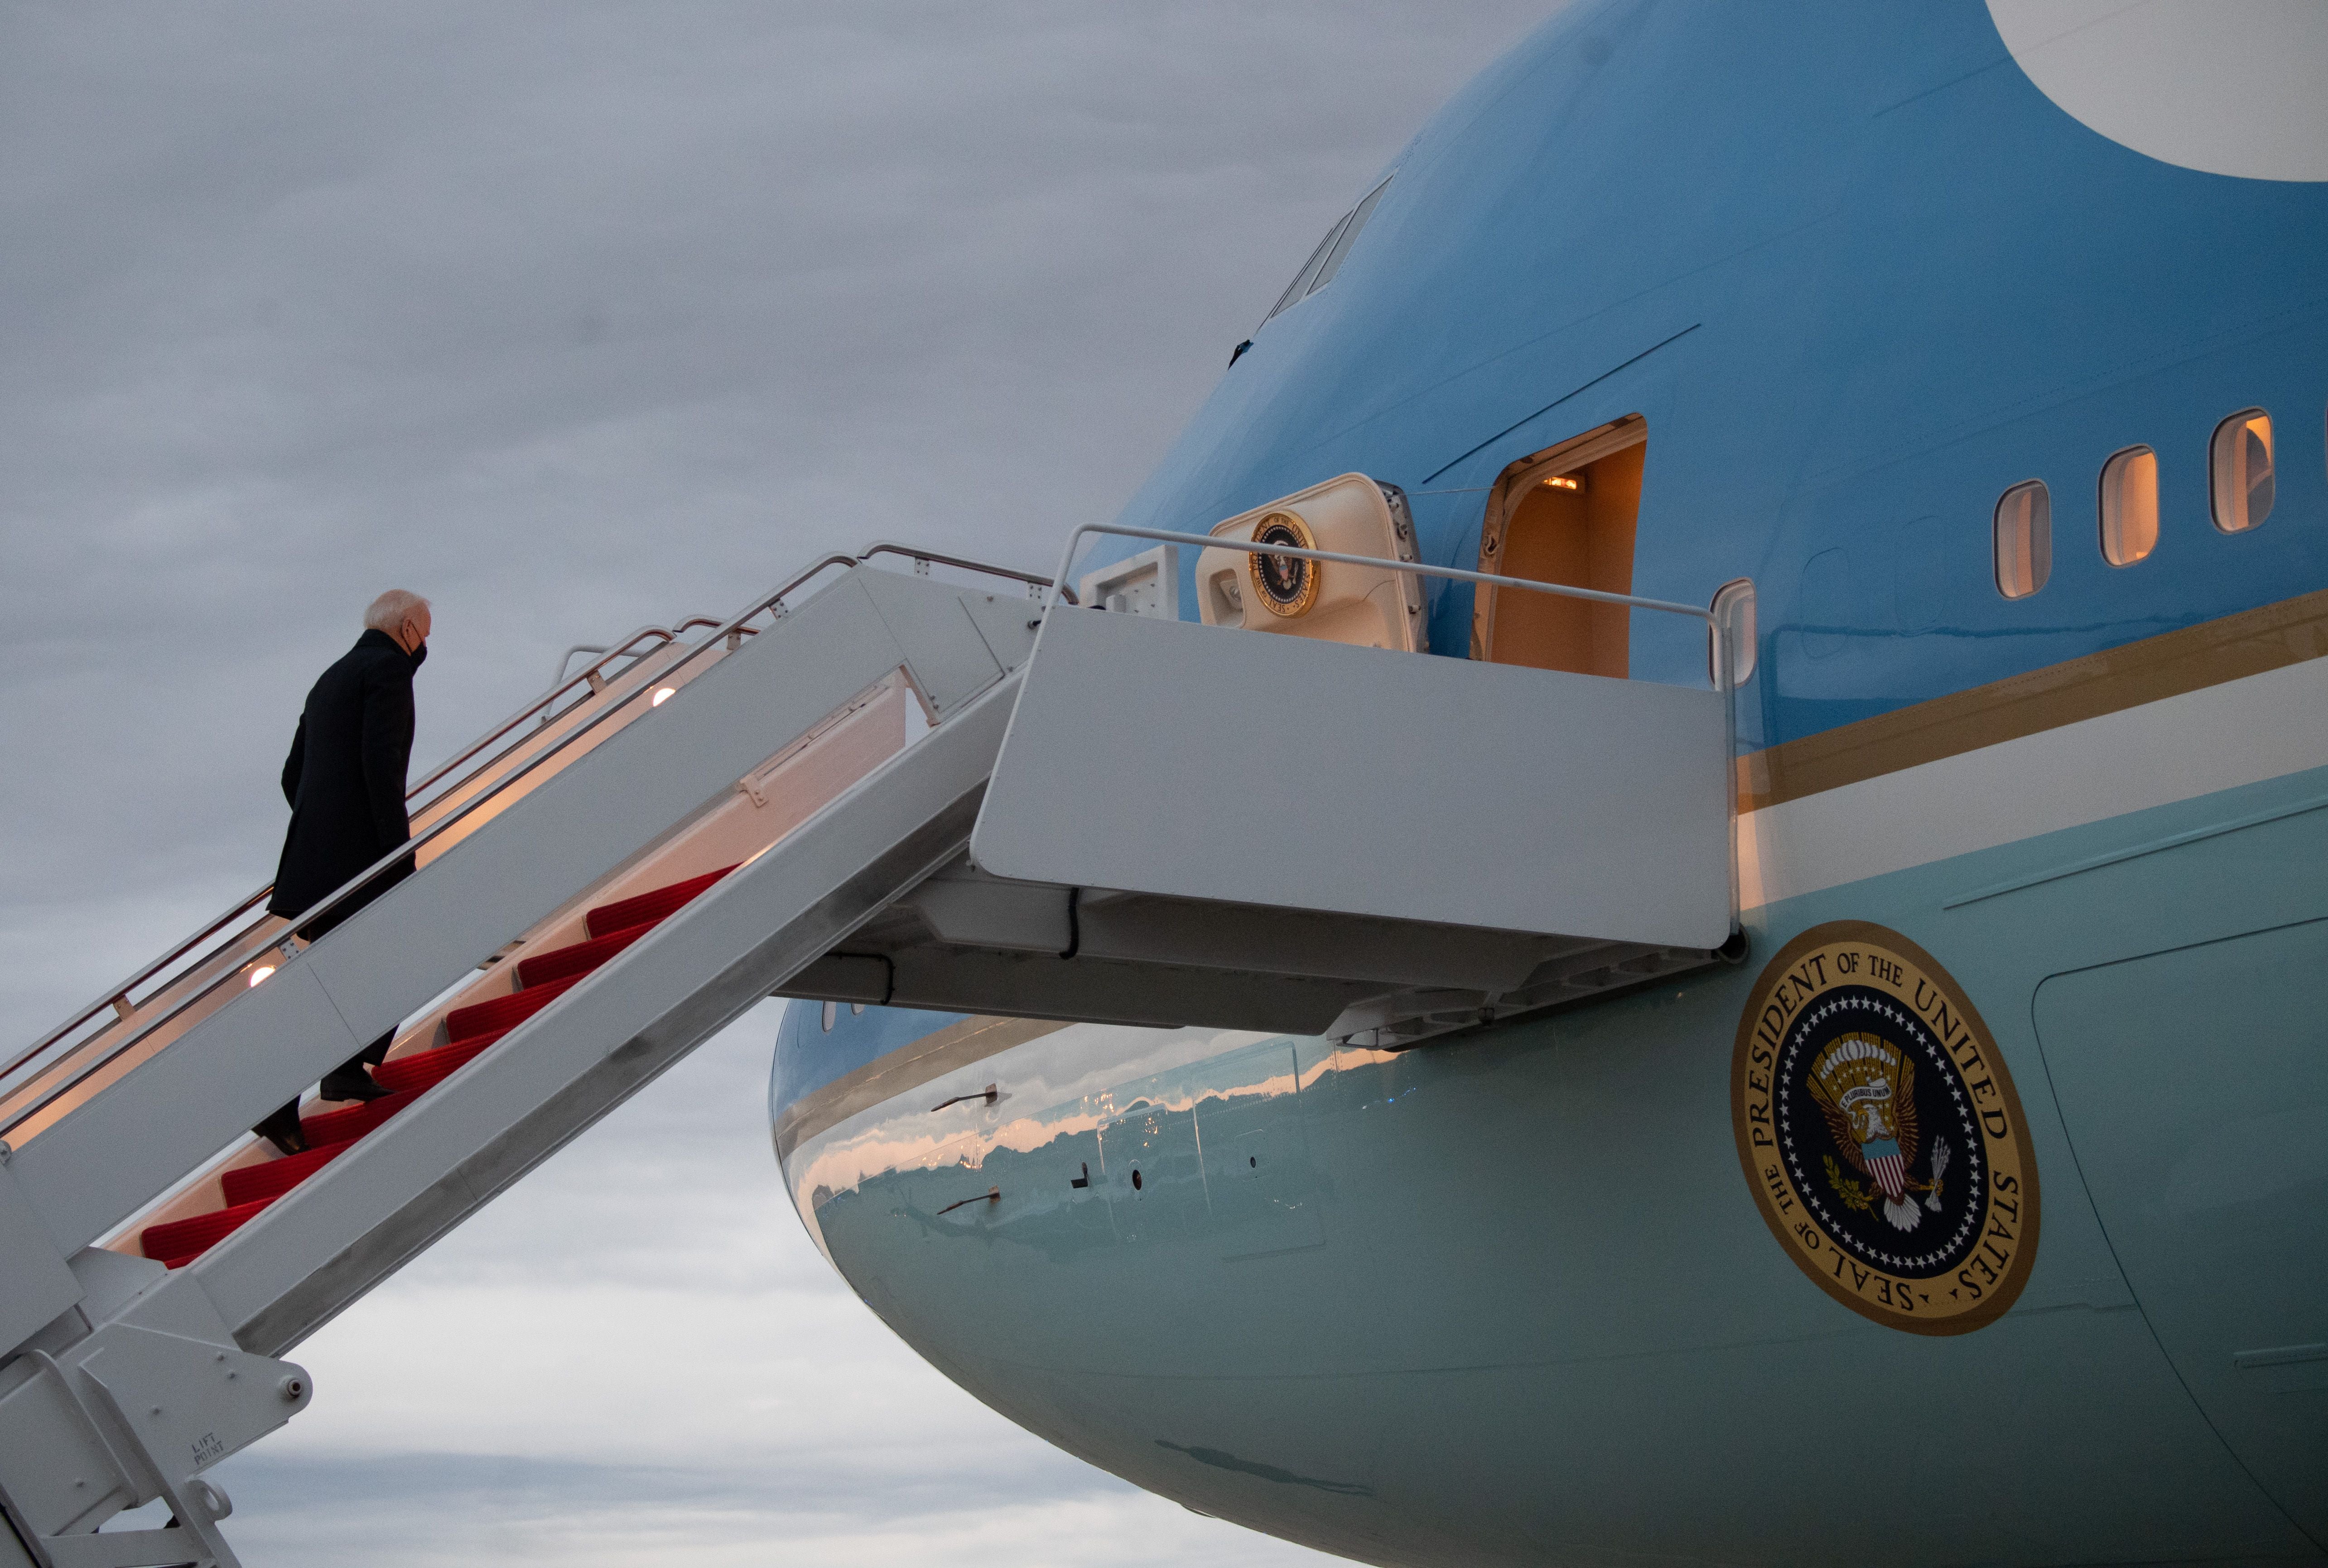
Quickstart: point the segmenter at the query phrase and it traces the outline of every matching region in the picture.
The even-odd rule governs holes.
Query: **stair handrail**
[[[612,660],[627,656],[642,659],[690,630],[701,626],[717,626],[721,623],[714,616],[696,615],[682,619],[671,627],[643,626],[621,643],[610,645],[576,643],[568,647],[554,673],[550,690],[553,694],[570,686],[572,678],[587,681]],[[575,653],[595,653],[604,656],[569,679],[568,669]],[[546,700],[534,702],[502,728],[502,732],[541,709]],[[638,642],[650,637],[656,639],[656,648],[636,655],[629,653]],[[473,754],[493,737],[490,736],[465,756]],[[438,771],[445,772],[463,759],[456,758]]]
[[[928,550],[895,541],[877,540],[864,547],[858,558],[860,562],[883,555],[899,556],[913,559],[918,570],[925,570],[928,564],[935,563],[1023,583],[1030,589],[1030,596],[1039,596],[1039,589],[1054,587],[1057,579]]]
[[[1704,606],[1586,588],[1573,585],[1409,561],[1112,523],[1084,523],[1072,532],[1061,558],[1046,615],[1063,599],[1071,606],[1080,603],[1066,587],[1080,542],[1088,535],[1101,534],[1237,551],[1255,556],[1289,557],[1374,568],[1400,573],[1517,589],[1685,616],[1704,622],[1710,639],[1709,671],[1711,687],[1720,696],[1724,725],[1723,771],[1728,821],[1734,825],[1739,814],[1737,754],[1735,598]],[[1733,940],[1740,930],[1741,879],[1734,828],[1730,834],[1729,868],[1731,923]]]
[[[117,984],[0,1068],[2,1083],[81,1026],[110,1009],[120,1019],[134,1014],[131,994],[259,905],[274,889],[272,881],[255,889],[192,934]],[[537,714],[555,706],[558,700],[608,664],[628,655],[640,642],[652,638],[659,648],[697,624],[718,624],[707,617],[692,617],[671,628],[644,625],[616,644],[588,650],[603,656],[550,688],[407,790],[407,803],[417,801],[436,782]],[[470,783],[504,757],[512,747],[495,755],[442,793],[448,794]]]
[[[278,949],[287,965],[300,950],[292,945],[295,932],[333,911],[373,878],[418,851],[644,695],[649,688],[643,684],[615,699],[478,794],[360,872],[318,903],[288,920],[286,930],[240,951],[206,983],[178,999],[168,1009],[146,1020],[30,1103],[11,1113],[0,1133],[10,1131],[240,974],[248,964]],[[765,613],[785,615],[784,598],[832,567],[854,568],[878,553],[915,556],[1042,587],[1050,582],[1010,568],[915,550],[878,540],[857,556],[837,551],[821,558],[725,622],[664,671],[675,673],[725,640],[733,647],[757,631],[746,624]],[[62,1037],[114,1004],[108,996],[0,1072],[0,1084]],[[265,895],[263,888],[205,931],[213,933]],[[181,955],[194,944],[191,941],[177,951]]]
[[[1086,535],[1102,534],[1215,548],[1263,556],[1282,556],[1374,568],[1407,574],[1516,588],[1681,615],[1704,621],[1711,632],[1718,632],[1723,615],[1710,607],[1587,588],[1547,580],[1519,577],[1404,560],[1119,524],[1084,523],[1071,533],[1053,589],[1071,604],[1080,604],[1065,587],[1077,546]],[[1726,688],[1726,674],[1716,674],[1715,685]]]
[[[547,723],[549,710],[578,684],[588,685],[594,696],[605,682],[605,666],[625,658],[639,662],[676,639],[679,629],[649,624],[639,628],[625,638],[612,645],[576,645],[569,649],[557,678],[545,690],[407,790],[407,800],[414,800],[442,777],[538,715]],[[564,668],[577,651],[593,653],[601,656],[568,676]],[[446,789],[446,793],[469,783],[482,771],[508,754],[505,750],[480,765],[480,768]],[[643,641],[653,644],[643,651],[634,652]]]

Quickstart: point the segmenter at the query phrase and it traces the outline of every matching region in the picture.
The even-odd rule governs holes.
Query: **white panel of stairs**
[[[972,700],[919,742],[897,755],[299,1187],[184,1271],[188,1285],[203,1289],[246,1347],[287,1348],[771,991],[938,866],[961,854],[1008,718],[1013,688],[1008,682]]]
[[[6,1259],[5,1272],[0,1275],[0,1345],[13,1347],[80,1299],[83,1292],[54,1241],[5,1167],[0,1165],[0,1259]]]
[[[452,853],[404,883],[18,1150],[11,1169],[30,1205],[66,1252],[96,1239],[368,1039],[392,1027],[506,942],[652,849],[762,762],[889,671],[904,665],[942,712],[1001,675],[990,626],[984,634],[961,601],[990,597],[943,584],[859,568],[761,634],[668,703],[640,718],[502,813]],[[911,619],[916,630],[908,648],[891,625]]]
[[[978,866],[1000,877],[1251,905],[1700,949],[1720,946],[1731,932],[1727,720],[1718,694],[1653,683],[1385,652],[1099,611],[1059,609],[1047,617],[1022,681],[1017,709],[971,844]]]

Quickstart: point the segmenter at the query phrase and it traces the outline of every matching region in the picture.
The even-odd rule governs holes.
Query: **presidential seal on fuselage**
[[[1921,948],[1880,925],[1847,921],[1817,926],[1791,941],[1762,971],[1741,1018],[1732,1062],[1732,1123],[1746,1178],[1767,1224],[1798,1265],[1832,1296],[1870,1319],[1907,1331],[1942,1335],[1974,1330],[2001,1316],[2023,1286],[2038,1236],[2039,1187],[2017,1093],[1985,1025],[1953,980]]]

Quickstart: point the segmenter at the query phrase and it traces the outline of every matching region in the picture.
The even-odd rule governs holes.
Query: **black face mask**
[[[428,651],[426,641],[415,647],[408,656],[415,671],[425,662]]]

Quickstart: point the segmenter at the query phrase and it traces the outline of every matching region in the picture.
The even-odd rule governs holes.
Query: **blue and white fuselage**
[[[2302,6],[1696,7],[1610,0],[1570,7],[1460,94],[1401,153],[1262,329],[1120,521],[1189,533],[1352,472],[1403,491],[1423,561],[1519,574],[1514,475],[1592,432],[1635,431],[1627,594],[1695,605],[1751,581],[1757,633],[1736,699],[1741,962],[1392,1050],[1361,1040],[793,1005],[777,1047],[771,1103],[784,1174],[809,1232],[868,1305],[949,1377],[1050,1441],[1190,1507],[1375,1563],[2074,1563],[2318,1561],[2328,1535],[2328,148],[2287,84],[2328,99],[2328,37]],[[1810,964],[1823,933],[1928,969],[1998,1061],[1960,1049],[1961,1133],[1893,1058],[1810,1044],[1825,1081],[1758,1171],[1756,1095],[1788,1059],[1776,1023],[1758,1058],[1754,1019],[1855,1003]],[[1635,614],[1613,675],[1704,686],[1704,629]],[[1501,656],[1471,587],[1432,582],[1422,639],[1440,656]],[[1980,1141],[1994,1084],[2017,1096],[2010,1151]],[[2143,84],[2162,49],[2214,120]],[[1836,1228],[1897,1242],[1892,1263],[1846,1254]],[[1885,1316],[1898,1290],[1906,1313],[1969,1312],[1961,1333]],[[1181,556],[1177,605],[1198,618],[1195,558]],[[1986,1204],[1947,1235],[1969,1179]]]

